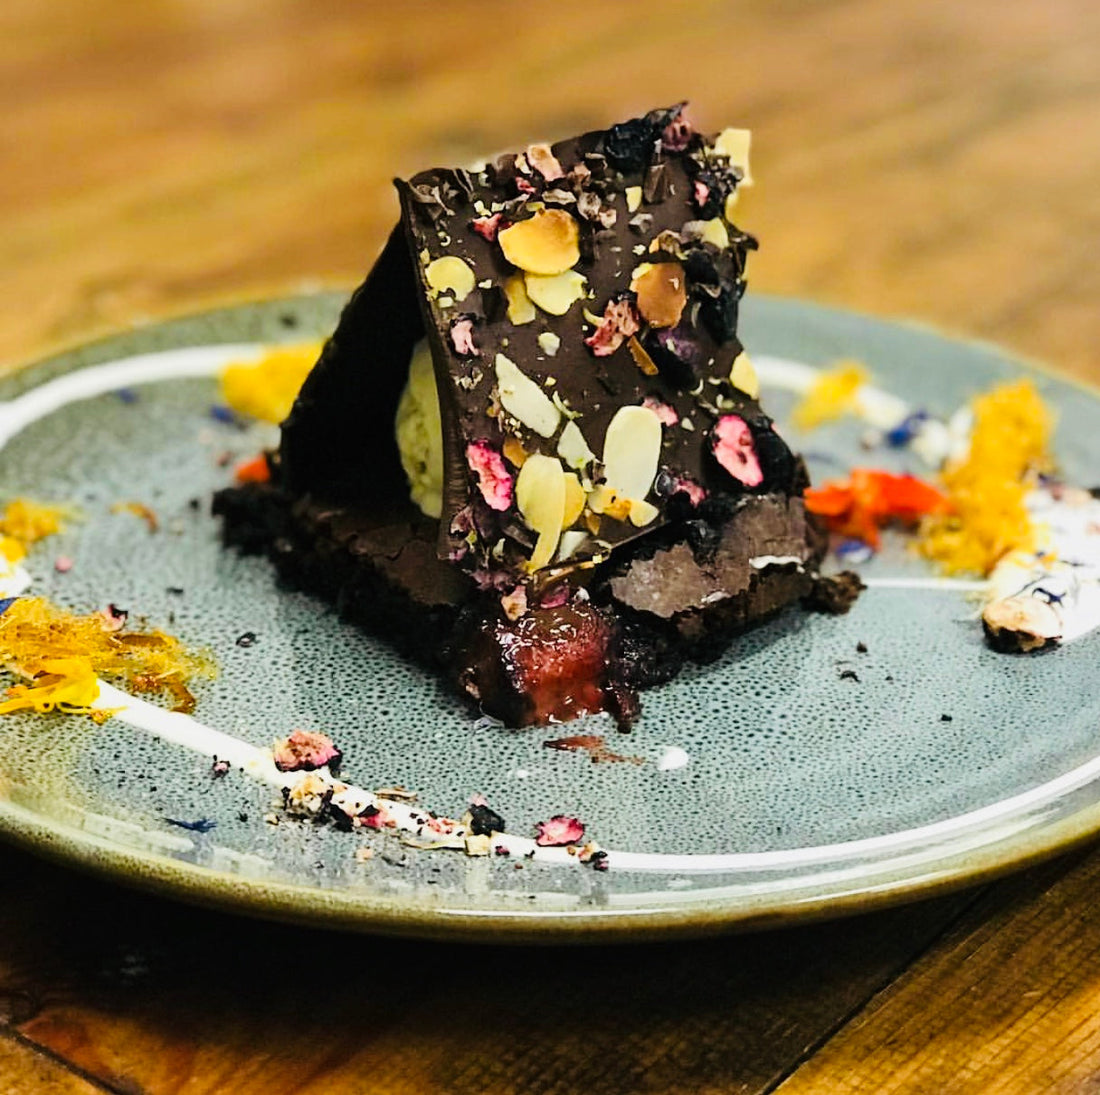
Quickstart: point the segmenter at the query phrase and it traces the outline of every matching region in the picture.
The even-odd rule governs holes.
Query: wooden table
[[[0,149],[0,361],[6,366],[145,319],[312,285],[352,286],[396,215],[389,177],[429,164],[462,162],[538,135],[557,137],[688,96],[705,127],[735,121],[755,128],[757,185],[744,217],[765,243],[752,268],[752,290],[793,294],[986,338],[1096,382],[1100,291],[1100,6],[1093,0],[974,0],[962,5],[898,2],[655,3],[373,3],[336,0],[145,0],[141,5],[70,0],[7,0],[0,8]],[[1093,847],[977,890],[833,924],[702,943],[560,952],[419,944],[325,935],[181,908],[0,849],[0,1092],[454,1093],[1079,1092],[1100,1086],[1100,852]],[[328,959],[349,977],[327,982]]]

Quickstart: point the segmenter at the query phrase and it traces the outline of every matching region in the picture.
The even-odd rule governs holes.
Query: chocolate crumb
[[[238,636],[235,641],[235,645],[242,648],[247,648],[253,646],[257,641],[257,636],[255,632],[247,631]]]
[[[857,653],[864,654],[868,652],[868,646],[864,642],[860,641],[856,645],[856,649]]]
[[[840,672],[840,680],[851,680],[859,683],[860,679],[857,673],[854,670],[846,669]]]
[[[818,577],[815,581],[812,590],[803,600],[803,604],[807,609],[839,615],[848,612],[861,592],[865,587],[858,574],[852,571],[843,571],[835,575]]]
[[[940,719],[941,722],[952,722],[954,717],[949,714],[943,713],[945,714],[941,714]]]

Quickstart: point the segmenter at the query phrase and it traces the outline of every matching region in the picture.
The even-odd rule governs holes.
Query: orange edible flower
[[[268,483],[271,477],[269,464],[265,454],[261,453],[255,457],[237,465],[235,469],[235,478],[238,483]]]
[[[950,504],[948,498],[934,487],[908,474],[899,475],[875,469],[853,469],[847,482],[832,481],[819,488],[809,488],[805,493],[805,503],[808,511],[822,518],[830,531],[862,540],[877,550],[880,545],[879,529],[892,521],[913,525],[924,516],[949,512]]]

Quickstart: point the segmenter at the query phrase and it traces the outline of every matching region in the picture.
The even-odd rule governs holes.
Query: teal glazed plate
[[[322,337],[333,326],[342,300],[326,295],[250,305],[136,330],[24,369],[0,381],[0,457],[4,494],[75,505],[82,518],[34,547],[25,565],[35,591],[81,613],[116,605],[214,655],[220,674],[198,685],[196,716],[113,718],[8,715],[0,719],[0,834],[50,858],[177,898],[271,918],[373,932],[490,941],[549,941],[658,938],[778,924],[855,912],[977,882],[1067,848],[1100,830],[1100,632],[1031,657],[997,654],[984,645],[968,584],[941,581],[896,538],[860,569],[870,586],[846,617],[787,612],[737,640],[722,659],[643,694],[643,714],[631,734],[620,734],[605,715],[560,727],[509,730],[477,717],[447,687],[304,594],[278,589],[267,561],[223,550],[209,501],[238,463],[276,441],[275,429],[220,414],[216,372],[267,343]],[[998,380],[1031,376],[1059,417],[1055,448],[1067,481],[1090,487],[1100,478],[1100,395],[972,342],[790,301],[753,298],[743,307],[743,336],[764,381],[763,403],[820,480],[866,463],[928,474],[907,451],[861,449],[866,424],[850,418],[801,436],[786,424],[795,399],[790,382],[843,357],[862,360],[885,395],[945,417]],[[263,751],[295,728],[324,730],[344,752],[342,778],[361,788],[413,788],[423,808],[457,818],[478,793],[506,820],[508,855],[412,848],[397,830],[347,832],[285,815]],[[559,815],[578,818],[608,855],[604,871],[558,848],[527,858],[537,823]],[[548,739],[597,735],[619,759],[546,747]],[[119,504],[133,501],[156,513],[157,531]],[[228,773],[216,773],[214,755],[232,760]]]

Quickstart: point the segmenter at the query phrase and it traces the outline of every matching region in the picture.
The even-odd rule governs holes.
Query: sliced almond
[[[644,500],[633,499],[629,501],[628,519],[636,527],[643,527],[651,523],[659,514],[659,508]]]
[[[553,434],[560,423],[560,412],[538,384],[521,371],[517,365],[503,354],[497,353],[495,360],[495,369],[500,402],[504,409],[521,423],[540,435],[547,438]]]
[[[476,278],[473,271],[465,261],[455,256],[444,256],[429,263],[424,272],[427,283],[437,294],[446,291],[451,292],[455,300],[461,302],[475,288]]]
[[[552,315],[564,315],[576,301],[584,298],[587,290],[587,283],[583,275],[573,270],[568,270],[554,275],[525,274],[524,279],[527,295],[535,305]]]
[[[504,281],[503,288],[508,302],[507,311],[507,317],[512,324],[521,325],[534,321],[537,315],[535,308],[528,296],[523,276],[516,273]]]
[[[560,540],[556,561],[560,563],[570,559],[584,542],[589,538],[589,532],[582,530],[569,530],[562,533]]]
[[[561,341],[560,337],[555,333],[551,331],[542,331],[536,339],[540,348],[546,355],[552,357],[556,355],[560,347]]]
[[[558,441],[557,450],[558,455],[567,466],[573,469],[582,470],[595,459],[595,455],[589,447],[580,429],[574,421],[569,421],[563,429]]]
[[[565,484],[565,505],[562,523],[563,528],[569,528],[580,516],[583,511],[586,501],[586,494],[577,476],[571,472],[563,472]]]
[[[538,211],[534,216],[513,225],[498,234],[498,239],[505,257],[512,264],[525,272],[547,276],[562,273],[574,266],[579,259],[579,232],[576,220],[568,213],[558,208]]]
[[[760,383],[754,367],[746,352],[742,351],[734,360],[729,378],[732,385],[753,399],[758,399],[760,392]]]
[[[653,327],[665,328],[675,326],[679,321],[687,301],[685,272],[679,262],[670,262],[650,265],[642,274],[632,281],[632,289],[637,293],[637,306],[639,314]]]
[[[641,186],[629,186],[625,188],[625,197],[628,212],[635,212],[640,206],[643,194]]]
[[[720,155],[727,157],[731,165],[740,169],[744,173],[739,186],[752,186],[752,179],[749,162],[751,139],[751,131],[747,129],[727,128],[721,132],[715,140],[714,151]]]
[[[704,229],[701,235],[702,240],[724,250],[729,247],[729,237],[727,228],[722,218],[716,217],[704,223]]]
[[[643,406],[628,405],[619,408],[609,424],[605,435],[603,459],[605,480],[608,487],[627,498],[641,500],[648,494],[657,472],[662,440],[662,427],[658,416],[651,410]]]
[[[519,471],[516,483],[516,504],[524,522],[539,536],[528,564],[528,570],[537,570],[547,565],[554,556],[563,526],[566,497],[566,484],[561,465],[556,459],[540,454],[532,454]]]
[[[726,221],[732,224],[734,220],[734,214],[738,199],[739,189],[735,188],[726,196],[723,212]]]

